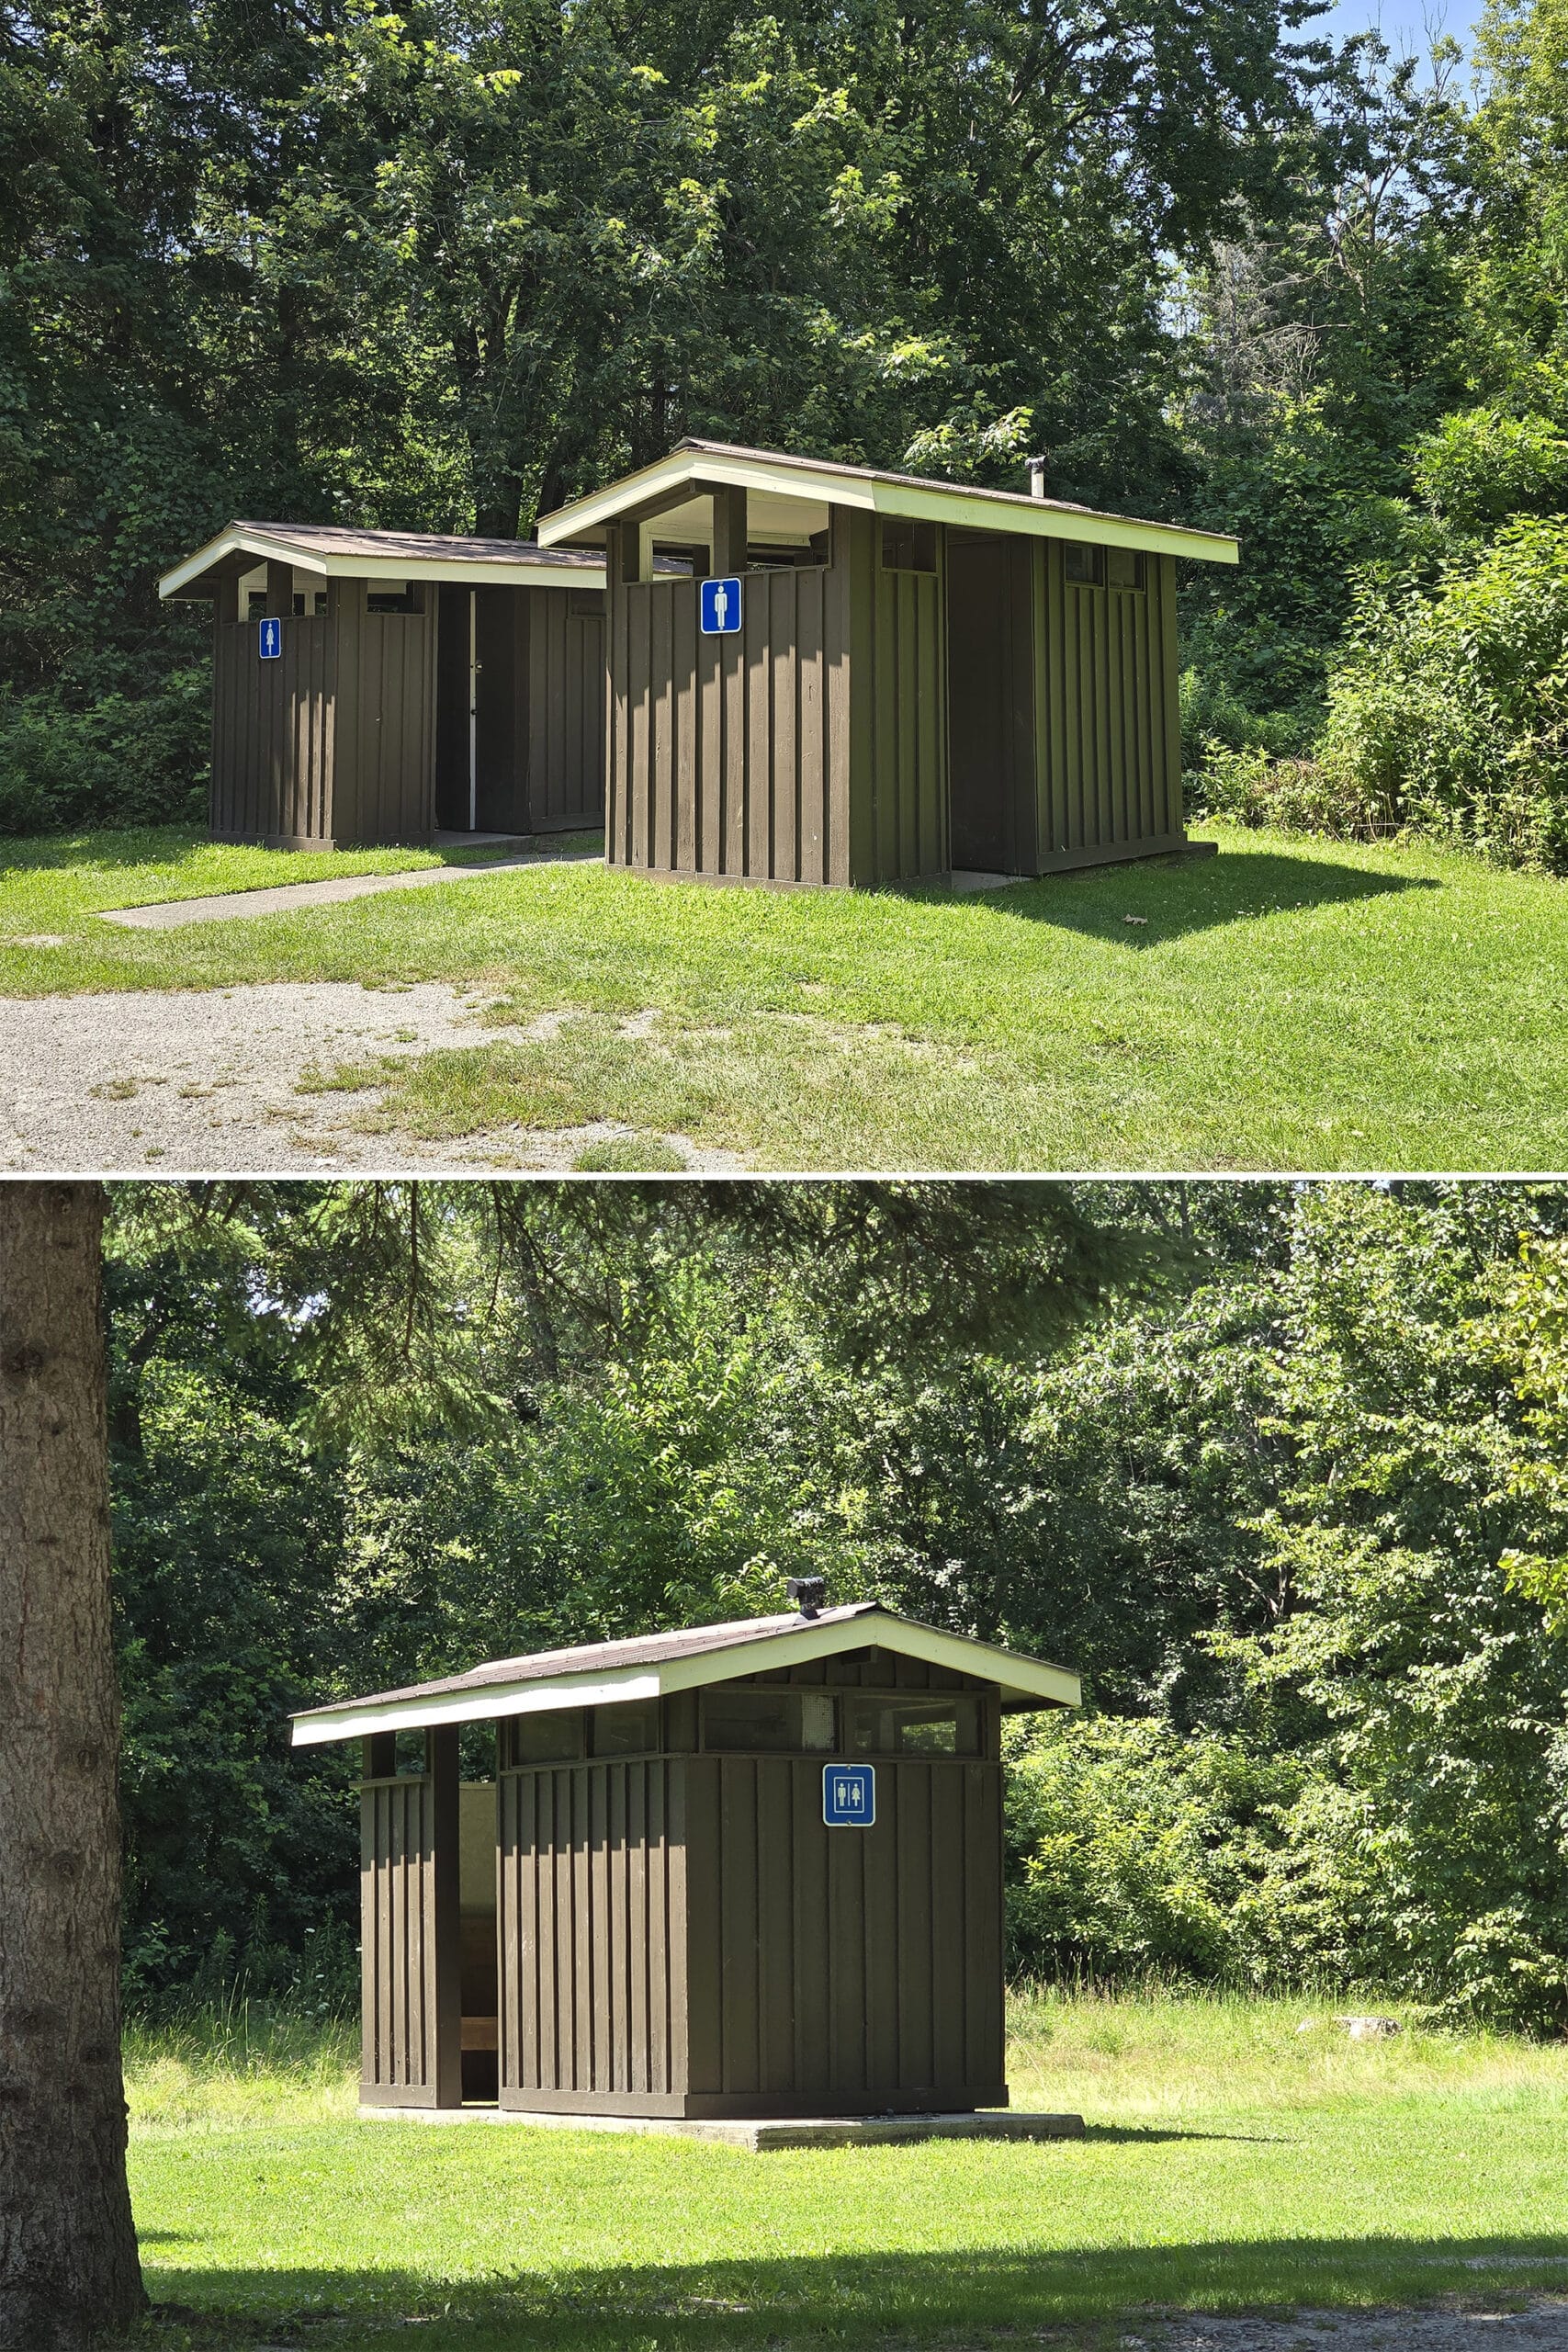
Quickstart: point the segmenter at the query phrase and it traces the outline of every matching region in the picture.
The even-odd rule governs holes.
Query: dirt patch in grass
[[[526,1049],[548,1063],[557,1025],[549,1017],[508,1028],[481,1028],[494,992],[431,981],[371,990],[349,981],[247,984],[204,993],[174,990],[0,1001],[0,1168],[209,1172],[238,1168],[291,1172],[388,1167],[569,1170],[586,1153],[623,1153],[619,1165],[729,1170],[733,1155],[699,1148],[683,1133],[655,1128],[645,1115],[625,1120],[583,1085],[544,1086],[479,1119],[407,1128],[396,1111],[412,1063],[446,1049],[487,1059]],[[615,1042],[631,1056],[648,1050],[632,1019]]]

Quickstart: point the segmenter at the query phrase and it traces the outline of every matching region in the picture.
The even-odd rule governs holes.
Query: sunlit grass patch
[[[333,978],[386,989],[434,979],[494,1000],[495,1035],[400,1067],[383,1108],[392,1121],[428,1136],[475,1135],[489,1125],[604,1125],[694,1136],[763,1169],[1556,1169],[1568,1158],[1568,885],[1428,849],[1230,832],[1217,859],[1091,869],[962,898],[934,888],[886,893],[771,892],[653,883],[591,863],[547,862],[466,882],[164,933],[115,931],[93,909],[169,893],[220,887],[212,859],[276,857],[171,838],[145,873],[90,837],[74,868],[61,843],[0,868],[0,996]]]
[[[1568,2287],[1563,2147],[1568,2146],[1568,2050],[1495,2034],[1434,2030],[1408,2009],[1388,2041],[1351,2042],[1328,2001],[1041,1994],[1010,2001],[1009,2068],[1014,2105],[1083,2111],[1089,2129],[1080,2143],[953,2143],[753,2154],[680,2142],[505,2125],[355,2120],[353,2034],[227,2018],[206,2043],[198,2028],[131,2035],[130,2073],[134,2194],[152,2292],[211,2316],[210,2335],[290,2340],[304,2320],[331,2321],[333,2344],[363,2352],[412,2321],[429,2352],[769,2351],[832,2346],[981,2346],[1050,2328],[1093,2330],[1137,2309],[1371,2304],[1485,2296],[1490,2307],[1535,2287]]]

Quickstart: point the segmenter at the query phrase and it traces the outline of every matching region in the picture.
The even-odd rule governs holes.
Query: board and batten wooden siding
[[[335,626],[329,616],[285,619],[279,657],[263,661],[259,655],[259,624],[254,620],[215,622],[209,828],[217,840],[322,843],[332,838],[334,768]]]
[[[850,880],[859,888],[936,876],[949,866],[945,526],[933,529],[937,570],[928,572],[886,568],[881,561],[881,517],[846,509],[835,516],[835,547],[843,538],[852,583],[850,640]]]
[[[1148,552],[1143,559],[1145,585],[1137,590],[1084,585],[1066,581],[1062,542],[1039,540],[1035,543],[1036,653],[1035,719],[1038,752],[1038,848],[1033,870],[1044,872],[1179,848],[1183,841],[1174,558]]]
[[[823,1754],[698,1753],[694,1708],[687,1752],[517,1769],[500,1775],[500,2104],[512,2109],[713,2116],[1005,2106],[1001,1796],[995,1688],[913,1660],[872,1652],[726,1684],[736,1690],[784,1681],[842,1693],[974,1692],[983,1729],[980,1755],[875,1757],[878,1817],[871,1828],[829,1829],[822,1818]]]
[[[375,2106],[456,2106],[461,2104],[461,2018],[457,1734],[432,1734],[433,1769],[423,1775],[395,1774],[387,1747],[375,1741],[361,1797],[362,2038],[361,2101]]]
[[[602,591],[482,586],[472,593],[478,673],[475,714],[474,810],[476,830],[527,833],[595,828],[603,820],[605,706],[604,628]],[[436,803],[441,824],[460,831],[469,825],[468,665],[469,588],[441,586],[437,594]]]
[[[412,614],[368,611],[366,582],[346,580],[331,582],[337,631],[334,783],[332,838],[339,844],[426,842],[434,831],[435,620],[433,591],[424,589],[425,610]]]
[[[742,582],[742,628],[733,634],[704,636],[698,627],[699,582],[666,577],[622,583],[610,592],[605,851],[609,863],[666,876],[783,884],[843,883],[851,880],[847,617],[848,566],[835,536],[835,560],[826,566],[746,572]],[[615,579],[619,547],[612,545],[610,578]]]
[[[520,730],[526,752],[528,831],[543,832],[597,828],[604,820],[606,695],[604,598],[602,592],[551,588],[516,592],[525,609],[525,630],[518,648],[519,682],[525,707]]]
[[[434,831],[434,615],[369,613],[364,581],[333,581],[325,615],[282,617],[279,657],[260,659],[256,621],[215,622],[210,822],[215,837],[290,848],[426,841]]]
[[[693,1759],[688,1804],[688,1873],[713,1887],[716,1899],[693,1911],[688,1923],[691,2033],[689,2071],[694,2104],[731,2112],[793,2107],[797,2112],[954,2109],[1006,2104],[1002,2019],[1000,1765],[976,1758],[875,1758],[876,1819],[871,1827],[834,1830],[823,1826],[823,1758],[730,1756]]]
[[[662,577],[612,584],[609,620],[606,852],[609,863],[659,875],[792,886],[881,884],[937,875],[948,866],[945,616],[941,530],[935,573],[884,569],[877,516],[831,509],[828,564],[747,571],[740,631],[705,637],[698,627],[699,582]],[[618,582],[619,534],[611,527],[610,581]]]
[[[685,2113],[684,1780],[689,1759],[660,1758],[530,1768],[500,1775],[500,1930],[499,2040],[501,2106],[523,2109]]]

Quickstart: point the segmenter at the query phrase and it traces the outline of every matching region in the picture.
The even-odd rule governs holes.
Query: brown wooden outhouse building
[[[214,619],[211,828],[215,837],[290,848],[429,842],[438,831],[525,835],[598,826],[603,819],[604,657],[603,558],[568,549],[548,553],[531,543],[287,524],[235,522],[160,581],[162,597],[209,600]]]
[[[523,2112],[670,2118],[769,2118],[947,2112],[1005,2107],[1000,1715],[1079,1701],[1077,1678],[1061,1668],[899,1616],[873,1602],[818,1609],[807,1582],[797,1612],[496,1661],[441,1680],[310,1710],[294,1718],[294,1743],[363,1742],[363,2102],[369,2108],[456,2108],[471,2101]]]
[[[660,876],[793,885],[884,885],[968,869],[1022,876],[1183,847],[1176,621],[1177,560],[1235,562],[1235,538],[1048,500],[690,438],[662,459],[540,520],[541,548],[604,548],[607,564],[609,693],[605,826],[609,862]]]

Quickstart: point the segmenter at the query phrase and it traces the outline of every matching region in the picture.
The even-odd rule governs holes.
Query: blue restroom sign
[[[863,1764],[828,1764],[823,1769],[823,1815],[826,1826],[871,1826],[875,1821],[874,1767]]]
[[[704,634],[726,634],[738,632],[741,627],[742,592],[740,580],[736,577],[705,579],[700,584],[700,629]]]
[[[259,658],[265,660],[279,658],[281,654],[281,619],[275,617],[262,618],[259,623]]]

